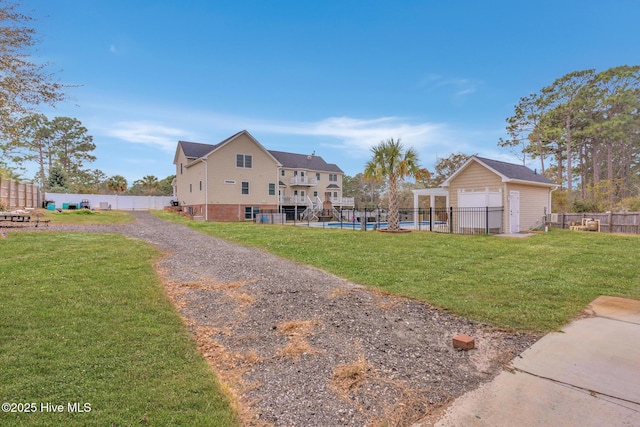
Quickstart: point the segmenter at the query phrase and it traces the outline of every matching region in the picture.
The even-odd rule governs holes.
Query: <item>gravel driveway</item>
[[[135,212],[135,224],[112,226],[62,227],[51,226],[48,230],[115,231],[152,243],[165,253],[157,266],[168,292],[197,340],[198,346],[218,375],[239,401],[244,425],[307,426],[385,426],[431,425],[443,408],[455,398],[492,379],[506,363],[533,343],[538,337],[525,334],[505,333],[408,299],[381,294],[314,268],[298,264],[261,251],[203,235],[183,225],[163,221],[146,212]],[[466,352],[452,348],[452,337],[460,333],[474,336],[477,349]]]

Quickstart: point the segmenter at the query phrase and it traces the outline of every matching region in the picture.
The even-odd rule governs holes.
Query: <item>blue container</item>
[[[53,203],[48,203],[47,206],[47,210],[52,211],[56,210],[55,209],[55,204]]]

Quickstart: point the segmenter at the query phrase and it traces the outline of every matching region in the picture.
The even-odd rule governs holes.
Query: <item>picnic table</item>
[[[35,227],[39,227],[37,226],[41,223],[49,224],[50,220],[41,220],[39,215],[34,215],[30,213],[16,212],[0,212],[0,223],[6,222],[15,223],[32,223],[31,217],[35,216]]]

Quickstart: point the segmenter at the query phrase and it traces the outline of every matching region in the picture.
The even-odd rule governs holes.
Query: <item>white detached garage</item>
[[[437,189],[415,190],[415,204],[417,208],[419,196],[427,196],[435,190],[441,196],[445,191],[447,206],[464,213],[453,218],[453,228],[462,229],[471,225],[475,226],[488,224],[488,229],[503,233],[515,233],[528,230],[540,223],[544,215],[551,212],[551,194],[558,186],[547,178],[524,166],[484,158],[473,155]]]

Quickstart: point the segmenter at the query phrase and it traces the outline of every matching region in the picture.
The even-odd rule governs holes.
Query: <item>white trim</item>
[[[528,180],[512,179],[501,173],[492,168],[482,161],[475,156],[472,156],[440,185],[442,187],[449,187],[451,181],[470,165],[473,161],[477,163],[500,177],[503,183],[517,183],[521,184],[545,187],[551,188],[559,186],[557,184],[549,183],[544,183],[533,181]]]
[[[449,205],[449,189],[440,188],[432,188],[411,190],[414,194],[414,210],[418,211],[419,200],[419,196],[430,196],[430,206],[435,208],[435,197],[446,197],[446,202],[445,204],[448,209]],[[418,223],[419,219],[417,214],[414,217],[414,221],[416,229],[418,228]]]
[[[516,190],[510,190],[509,193],[509,233],[518,233],[520,230],[520,191]],[[512,201],[514,196],[517,196],[518,201],[517,206],[517,215],[513,215],[513,207]],[[513,220],[515,216],[516,222],[514,225]]]

